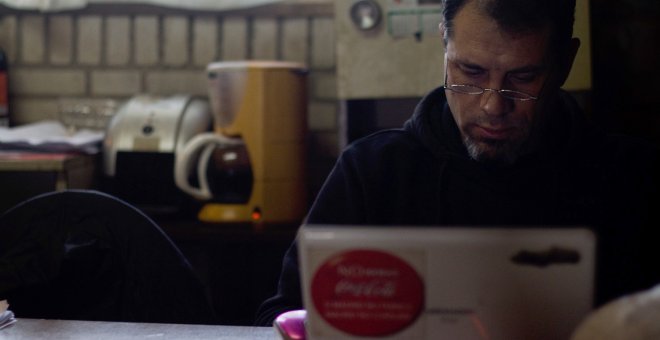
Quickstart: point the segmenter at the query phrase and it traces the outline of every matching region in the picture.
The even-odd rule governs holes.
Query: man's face
[[[475,85],[482,88],[516,90],[535,96],[539,95],[547,77],[546,50],[548,39],[547,31],[513,34],[500,29],[495,21],[481,12],[472,0],[456,14],[452,34],[447,41],[446,58],[447,85],[458,84]],[[510,164],[519,156],[529,139],[537,110],[538,100],[521,101],[508,99],[493,91],[487,91],[480,95],[461,94],[446,90],[447,100],[471,157],[477,160]]]

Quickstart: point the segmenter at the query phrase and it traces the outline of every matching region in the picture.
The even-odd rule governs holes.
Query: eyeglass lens
[[[497,92],[506,98],[520,100],[532,100],[537,98],[531,95],[521,92],[512,90],[500,89],[502,90],[490,89],[483,89],[483,88],[471,85],[457,85],[455,84],[446,86],[446,88],[459,93],[475,95],[484,93],[486,91],[492,91]]]

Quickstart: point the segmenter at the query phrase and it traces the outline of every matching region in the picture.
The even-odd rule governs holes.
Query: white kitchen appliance
[[[103,145],[103,171],[108,180],[107,190],[138,205],[162,209],[177,209],[188,197],[179,190],[174,183],[174,166],[176,154],[182,151],[186,143],[196,135],[210,130],[212,126],[212,115],[208,100],[187,95],[176,95],[167,97],[148,95],[136,95],[125,103],[118,111],[108,125]]]

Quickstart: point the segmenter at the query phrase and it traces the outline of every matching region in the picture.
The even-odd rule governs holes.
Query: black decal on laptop
[[[536,251],[522,250],[510,258],[512,262],[522,265],[528,265],[541,267],[545,267],[554,264],[575,264],[580,262],[580,255],[577,250],[554,247],[547,250],[541,251]]]

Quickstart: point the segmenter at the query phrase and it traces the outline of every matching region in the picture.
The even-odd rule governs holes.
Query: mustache
[[[527,119],[523,117],[519,118],[514,118],[508,115],[502,116],[496,116],[494,117],[486,115],[481,114],[475,116],[471,123],[481,126],[485,127],[502,128],[526,128],[530,123]]]

